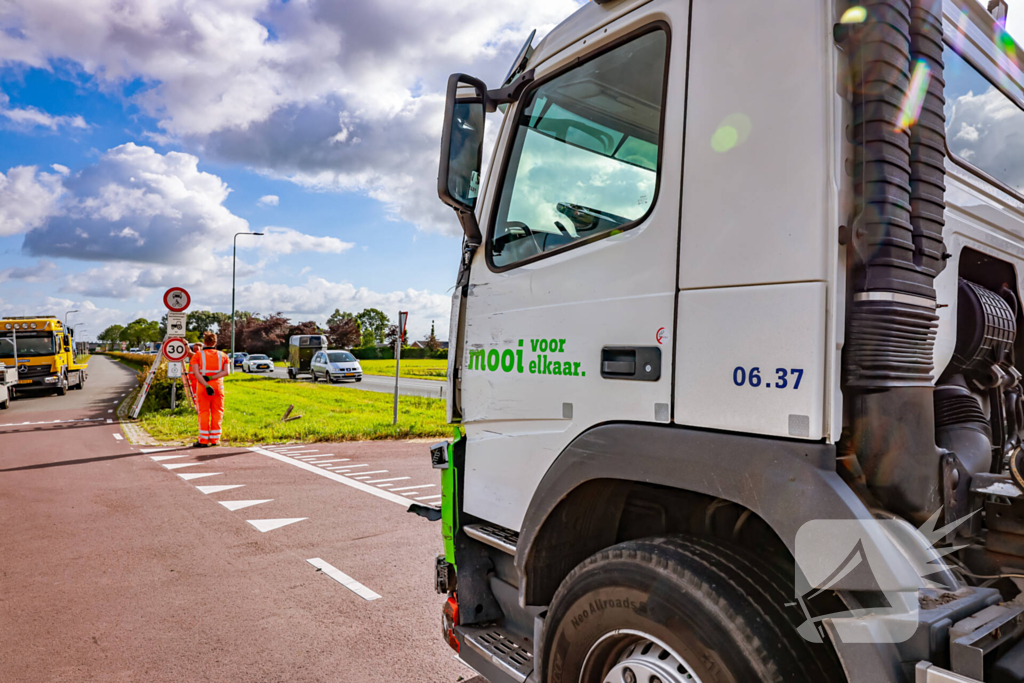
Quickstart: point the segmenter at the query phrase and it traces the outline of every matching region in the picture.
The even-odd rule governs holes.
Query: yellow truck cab
[[[51,316],[13,317],[0,319],[0,362],[9,367],[18,367],[18,389],[52,389],[59,395],[65,395],[70,388],[83,389],[87,376],[86,366],[75,363],[73,330],[64,326],[58,318]]]

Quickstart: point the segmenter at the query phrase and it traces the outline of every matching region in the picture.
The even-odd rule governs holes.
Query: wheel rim
[[[630,630],[617,630],[603,636],[592,646],[585,659],[580,678],[581,683],[599,680],[603,683],[701,683],[692,666],[660,640],[646,633]]]

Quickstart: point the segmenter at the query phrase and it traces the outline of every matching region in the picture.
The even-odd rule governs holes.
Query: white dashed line
[[[435,484],[428,484],[424,485],[420,485],[398,488],[392,490],[396,491],[403,491],[420,489],[425,488],[430,488],[435,486]]]
[[[369,478],[370,475],[374,475],[384,473],[388,473],[388,470],[378,470],[380,471],[365,472],[361,472],[359,476],[353,478],[360,479]]]
[[[313,460],[305,461],[311,463],[309,464],[322,465],[328,463],[348,461],[348,458],[340,458],[342,459],[319,460]]]
[[[379,599],[381,596],[320,558],[307,559],[307,562],[321,571],[326,575],[338,582],[356,594],[368,601]]]
[[[416,498],[417,501],[422,501],[442,498],[442,494],[436,494],[438,495],[434,495],[421,497]]]
[[[338,466],[332,468],[333,471],[338,472],[343,470],[347,472],[349,470],[362,467],[367,467],[369,464],[357,464],[355,465]]]
[[[191,474],[182,474],[176,475],[187,481],[200,478],[212,476],[217,476],[223,473],[195,473]]]
[[[383,482],[390,482],[394,481],[407,480],[412,478],[407,476],[408,477],[400,477],[380,479],[369,481],[366,483],[373,484],[377,484]]]
[[[108,413],[112,413],[113,411],[113,409],[108,409],[107,411]]]
[[[299,461],[287,457],[259,447],[252,447],[250,450],[313,473],[397,504],[407,506],[411,503],[410,499],[384,491],[361,482],[345,477],[340,474]]]
[[[113,436],[115,439],[120,441],[123,440],[123,436],[115,433]]]

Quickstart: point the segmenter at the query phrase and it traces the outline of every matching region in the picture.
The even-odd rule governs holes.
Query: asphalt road
[[[443,599],[432,591],[433,558],[440,548],[440,526],[405,511],[410,503],[436,504],[440,490],[438,475],[430,466],[425,443],[369,442],[325,445],[154,451],[127,444],[110,412],[135,380],[129,370],[104,358],[93,357],[87,387],[63,397],[25,397],[0,414],[0,594],[0,681],[312,681],[414,683],[484,681],[456,659],[439,635]]]
[[[399,389],[400,395],[434,398],[446,398],[446,382],[405,378],[399,378]],[[362,381],[358,383],[351,381],[339,382],[334,386],[341,386],[352,387],[363,390],[385,393],[394,393],[394,378],[390,377],[374,375],[364,375]],[[265,374],[267,376],[282,379],[288,379],[286,368],[275,367],[273,371]],[[301,375],[298,381],[310,381],[310,375]]]

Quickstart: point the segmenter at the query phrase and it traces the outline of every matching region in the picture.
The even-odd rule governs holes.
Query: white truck
[[[1024,681],[1024,455],[1024,356],[1020,297],[1024,275],[1024,58],[1002,25],[1006,3],[971,0],[729,0],[597,0],[587,3],[534,47],[528,43],[501,88],[459,73],[449,80],[438,189],[466,232],[452,311],[448,414],[459,436],[431,450],[442,477],[445,551],[436,566],[446,641],[491,682],[573,683]],[[489,167],[483,168],[485,119],[502,110]]]
[[[16,367],[8,367],[2,362],[0,362],[0,410],[5,410],[10,407],[10,403],[13,397],[12,395],[18,382],[18,371]]]

